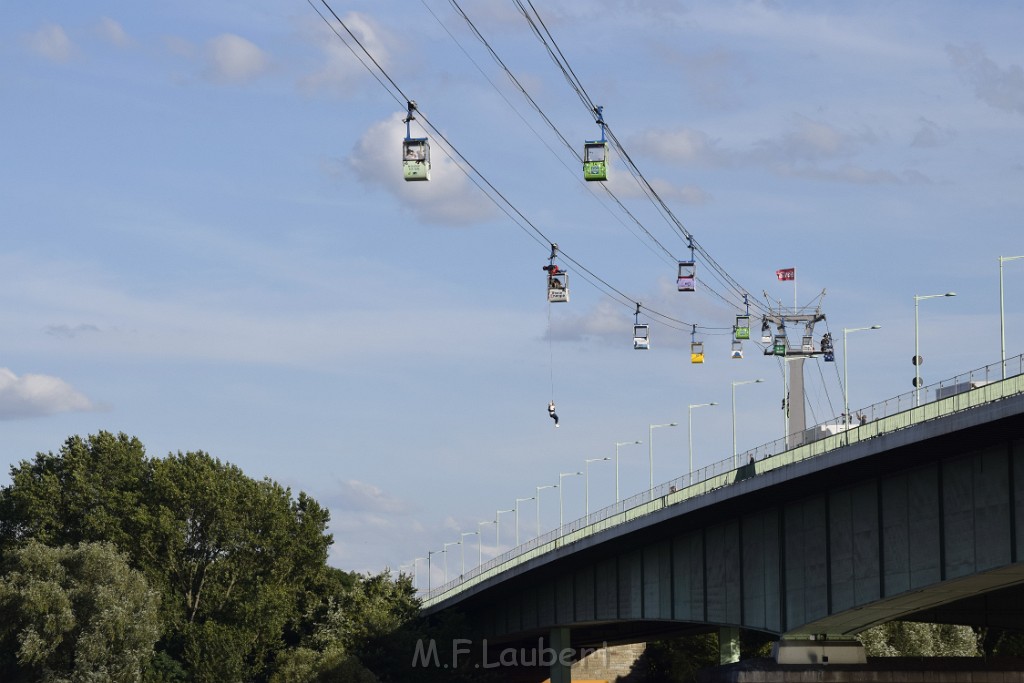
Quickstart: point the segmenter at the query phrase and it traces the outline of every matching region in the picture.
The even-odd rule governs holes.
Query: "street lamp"
[[[428,571],[428,592],[432,591],[431,570],[432,570],[431,563],[431,556],[441,551],[428,551],[427,555]]]
[[[446,584],[448,582],[447,565],[447,547],[451,545],[460,545],[461,541],[457,542],[452,542],[444,543],[442,552],[444,556],[444,580]]]
[[[657,428],[678,426],[678,423],[673,422],[671,423],[649,425],[649,471],[650,475],[649,484],[649,491],[650,499],[653,499],[654,479],[653,466],[654,468],[653,451],[653,429]]]
[[[558,485],[541,485],[536,487],[536,534],[539,538],[541,531],[541,522],[540,491],[549,488],[558,488]]]
[[[615,473],[616,489],[616,503],[618,503],[620,499],[619,484],[619,447],[623,445],[638,445],[643,443],[638,440],[631,442],[616,442],[616,452],[615,461],[616,469]]]
[[[460,532],[460,538],[461,552],[462,570],[460,575],[460,579],[465,573],[465,546],[463,541],[465,537],[471,535],[479,535],[479,531],[465,532]],[[478,539],[478,545],[479,543],[479,537]]]
[[[948,292],[944,294],[926,295],[914,295],[915,311],[915,352],[913,360],[915,367],[915,377],[914,381],[915,393],[915,407],[919,405],[920,401],[920,387],[921,383],[920,372],[920,367],[922,360],[919,354],[919,301],[932,298],[951,297],[956,296],[956,292]]]
[[[515,512],[515,530],[516,546],[520,545],[519,544],[519,503],[522,502],[535,499],[533,497],[529,497],[525,498],[517,498],[515,504],[514,508]]]
[[[564,489],[563,478],[567,476],[582,476],[584,472],[576,471],[578,472],[562,473],[559,474],[559,530],[558,535],[562,535],[562,528],[564,523],[563,512],[564,497],[563,494]]]
[[[733,464],[734,470],[737,466],[737,449],[736,426],[736,406],[735,391],[736,387],[740,385],[761,383],[765,381],[764,379],[755,379],[757,380],[737,381],[731,382],[732,388],[732,426],[733,448]]]
[[[1020,259],[1024,259],[1024,256],[1017,256],[1005,257],[999,256],[999,280],[1000,302],[1000,326],[1001,348],[1001,357],[1002,379],[1006,379],[1005,357],[1006,353],[1005,348],[1005,329],[1003,275],[1003,263],[1006,261],[1011,261]]]
[[[591,462],[604,461],[610,461],[611,457],[599,458],[585,459],[585,505],[586,515],[589,516],[589,465]]]
[[[850,424],[850,414],[848,388],[848,374],[847,351],[847,335],[851,332],[880,329],[881,325],[873,325],[868,327],[848,328],[843,328],[843,345],[844,377],[843,383],[844,393],[844,417],[845,426],[848,428]]]
[[[513,509],[509,509],[505,510],[497,510],[495,518],[496,530],[496,556],[500,548],[500,514],[504,513],[513,512]]]
[[[480,527],[486,524],[497,524],[497,520],[485,520],[477,523],[478,527],[478,566],[482,564],[482,535]],[[497,553],[497,544],[496,546],[495,556]]]
[[[416,557],[413,561],[413,587],[417,589],[418,581],[418,561],[428,559],[421,557]]]
[[[694,408],[713,406],[718,405],[717,402],[709,402],[711,403],[690,404],[688,407],[688,434],[689,456],[689,474],[692,479],[693,467],[693,451],[692,428],[692,412]],[[688,484],[693,482],[688,481]]]

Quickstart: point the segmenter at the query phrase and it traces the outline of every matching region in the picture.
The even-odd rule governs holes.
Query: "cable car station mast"
[[[782,357],[785,364],[784,377],[788,371],[789,381],[783,405],[786,411],[786,448],[794,448],[804,443],[806,426],[805,399],[803,368],[805,360],[822,354],[827,362],[834,361],[830,334],[823,335],[819,346],[815,348],[813,330],[816,323],[826,320],[821,310],[821,302],[826,290],[822,290],[816,307],[812,310],[806,307],[787,309],[780,304],[775,308],[769,307],[769,311],[762,319],[762,343],[766,344],[764,355]],[[801,332],[798,344],[795,334],[797,330]],[[771,326],[775,327],[775,333],[771,334]]]

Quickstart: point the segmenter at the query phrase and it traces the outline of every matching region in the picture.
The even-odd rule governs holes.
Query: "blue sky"
[[[719,402],[694,413],[694,448],[699,466],[731,455],[731,382],[765,378],[737,389],[738,446],[745,450],[781,436],[783,382],[778,362],[749,344],[745,360],[730,360],[727,329],[738,310],[714,294],[710,278],[691,295],[675,292],[673,265],[595,183],[583,183],[578,162],[507,79],[449,2],[333,2],[333,9],[445,138],[532,224],[590,271],[646,308],[700,326],[708,361],[689,364],[689,331],[652,323],[650,353],[632,351],[633,312],[576,274],[569,304],[548,308],[543,287],[547,249],[497,207],[432,138],[434,165],[430,183],[404,183],[400,161],[404,106],[376,81],[306,2],[186,2],[155,6],[122,1],[17,4],[0,27],[3,162],[0,174],[0,423],[4,469],[38,451],[56,451],[66,437],[105,429],[139,436],[153,456],[197,448],[313,495],[333,511],[334,565],[363,572],[398,566],[452,541],[591,458],[614,456],[616,441],[645,441],[621,452],[623,496],[641,491],[648,478],[648,425],[677,421],[681,427],[655,431],[655,480],[666,481],[687,469],[687,405]],[[776,281],[776,269],[795,267],[797,302],[807,304],[824,289],[823,311],[838,348],[844,327],[883,326],[849,336],[850,404],[863,406],[911,390],[915,296],[955,290],[957,298],[921,301],[922,375],[931,383],[999,360],[998,256],[1024,255],[1020,234],[1024,183],[1024,8],[1014,2],[627,2],[559,0],[536,4],[572,69],[638,167],[706,251],[756,300],[793,304],[793,284]],[[578,148],[599,129],[511,2],[466,0],[459,4],[560,132]],[[613,153],[608,188],[675,258],[687,255],[684,244]],[[806,375],[813,422],[842,411],[841,347],[836,364],[808,362]],[[1007,354],[1024,352],[1024,264],[1005,263]],[[594,463],[588,476],[592,509],[614,501],[614,475],[608,463]],[[583,513],[583,482],[564,479],[565,517]],[[558,495],[542,493],[541,529],[557,524]],[[536,528],[532,501],[522,507],[522,536]],[[554,430],[545,409],[553,394],[563,425]],[[494,525],[484,525],[484,557],[493,553]],[[502,515],[502,546],[514,535],[510,515]],[[476,561],[475,539],[466,538],[467,566]]]

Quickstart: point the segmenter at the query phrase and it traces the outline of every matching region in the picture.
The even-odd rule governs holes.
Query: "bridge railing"
[[[528,540],[449,581],[424,593],[423,606],[428,606],[550,551],[680,502],[764,472],[828,453],[861,440],[872,438],[1008,397],[1024,393],[1024,353],[1003,362],[991,364],[921,388],[920,393],[912,391],[850,412],[850,417],[840,416],[785,438],[781,438],[711,464],[624,499]]]

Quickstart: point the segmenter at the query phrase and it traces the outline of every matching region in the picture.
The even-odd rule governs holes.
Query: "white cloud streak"
[[[356,173],[359,180],[368,185],[381,188],[394,196],[423,222],[446,225],[463,226],[487,220],[495,214],[496,208],[467,178],[460,168],[441,151],[436,141],[431,142],[431,180],[426,182],[409,182],[404,180],[401,162],[401,150],[406,126],[399,114],[390,119],[374,124],[359,140],[348,160],[350,168]],[[413,137],[420,135],[414,131]]]
[[[62,26],[55,24],[48,24],[28,36],[28,44],[31,50],[44,58],[57,63],[64,63],[70,61],[75,52],[75,47]]]
[[[365,55],[342,28],[337,28],[343,39],[318,21],[316,29],[311,31],[312,39],[316,41],[321,51],[322,65],[317,71],[300,79],[299,84],[302,89],[309,92],[329,91],[346,96],[354,91],[353,86],[362,79],[370,76],[356,54],[366,60]],[[390,36],[369,17],[358,12],[351,12],[342,18],[345,24],[373,56],[375,61],[386,70],[390,68],[391,52],[388,46],[392,43]],[[352,50],[346,45],[352,45]]]
[[[240,84],[250,82],[267,71],[271,62],[266,53],[253,43],[242,37],[232,34],[223,34],[208,41],[206,53],[207,61],[206,76],[215,82]]]
[[[59,413],[92,411],[97,409],[94,403],[63,380],[53,376],[34,374],[17,375],[7,368],[0,368],[0,420],[12,420],[24,418],[40,417]]]
[[[119,22],[109,18],[101,18],[99,26],[99,32],[102,37],[112,44],[121,47],[129,47],[133,42]]]
[[[1014,113],[1024,115],[1024,69],[1016,63],[1002,68],[988,57],[983,49],[978,45],[964,46],[949,45],[946,49],[954,68],[958,71],[965,82],[972,86],[978,99],[995,108]]]

